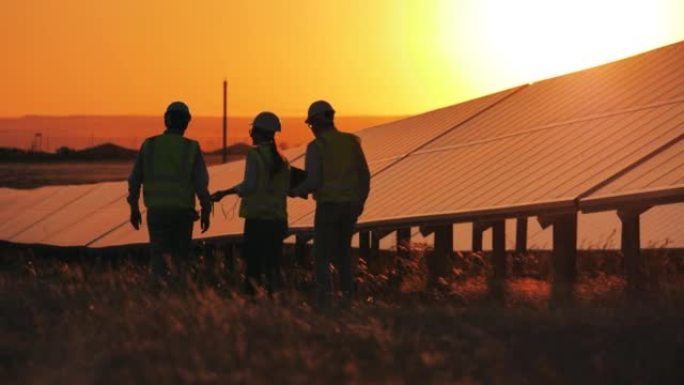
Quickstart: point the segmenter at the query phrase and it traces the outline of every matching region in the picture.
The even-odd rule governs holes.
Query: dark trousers
[[[186,271],[186,265],[190,257],[193,226],[196,214],[192,209],[149,209],[147,213],[147,219],[150,241],[150,248],[151,256],[150,265],[153,275],[159,278],[166,276],[170,273],[177,278],[184,278]]]
[[[281,282],[281,273],[280,269],[282,256],[283,240],[287,230],[287,222],[282,220],[274,220],[252,219],[247,218],[244,225],[243,246],[243,253],[246,260],[245,285],[245,292],[249,294],[254,294],[257,285],[260,286],[264,284],[264,278],[266,287],[269,293],[279,289]]]
[[[349,298],[353,296],[354,288],[354,271],[351,254],[351,241],[356,224],[360,206],[354,202],[341,202],[339,203],[319,203],[316,208],[314,228],[314,257],[317,303],[324,306],[328,304],[332,291],[331,285],[330,262],[334,263],[339,274],[340,289],[345,296]]]

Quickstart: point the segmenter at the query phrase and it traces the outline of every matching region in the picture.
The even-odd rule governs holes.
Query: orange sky
[[[283,116],[301,116],[312,99],[328,98],[343,115],[404,115],[422,112],[513,86],[613,60],[684,39],[684,0],[473,0],[411,1],[207,0],[189,1],[167,0],[26,0],[5,2],[0,17],[0,48],[4,56],[0,63],[0,116],[45,115],[160,115],[170,100],[184,99],[197,117],[221,115],[221,80],[228,77],[230,115],[251,116],[262,110],[272,110]]]

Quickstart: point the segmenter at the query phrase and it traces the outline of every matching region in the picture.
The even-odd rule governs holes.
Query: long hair
[[[275,133],[262,131],[263,130],[257,130],[256,133],[258,136],[260,141],[268,142],[271,153],[273,160],[269,170],[269,176],[272,176],[276,173],[280,171],[285,166],[285,162],[277,147],[274,136],[275,136]]]
[[[276,144],[274,140],[269,143],[269,147],[271,151],[273,162],[269,171],[271,176],[280,171],[285,166],[285,162],[282,156],[278,150]]]

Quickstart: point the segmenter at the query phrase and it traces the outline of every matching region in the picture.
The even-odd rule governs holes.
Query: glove
[[[204,212],[204,210],[201,214],[200,222],[202,233],[204,233],[209,229],[210,225],[210,213],[208,212]]]
[[[226,194],[222,191],[218,191],[210,195],[210,198],[212,202],[219,202],[225,195]]]
[[[232,189],[218,191],[210,195],[210,198],[212,202],[219,202],[222,198],[226,196],[226,195],[235,194],[237,193],[234,188],[230,188]]]
[[[130,222],[131,224],[135,230],[139,230],[140,226],[142,222],[141,212],[140,212],[139,208],[135,207],[131,207],[130,218]]]

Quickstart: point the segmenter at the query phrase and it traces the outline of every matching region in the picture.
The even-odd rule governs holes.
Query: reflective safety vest
[[[282,168],[271,175],[270,169],[274,161],[272,152],[270,148],[270,144],[263,144],[249,150],[247,157],[255,159],[257,164],[257,188],[254,193],[243,197],[240,205],[239,216],[244,218],[272,220],[287,220],[286,201],[287,194],[289,187],[290,170],[288,161],[283,158],[284,164]]]
[[[192,172],[197,154],[200,150],[198,142],[185,138],[179,134],[166,133],[146,139],[142,146],[143,172],[143,196],[145,205],[148,209],[161,208],[195,208],[195,193],[192,178]]]
[[[360,161],[360,139],[355,135],[333,130],[319,135],[314,142],[318,146],[322,161],[322,185],[314,194],[314,199],[318,202],[357,202],[361,200],[361,193],[359,173]]]

